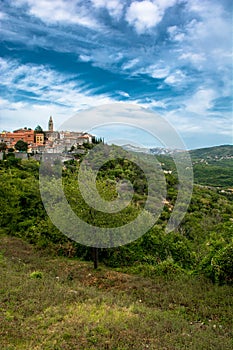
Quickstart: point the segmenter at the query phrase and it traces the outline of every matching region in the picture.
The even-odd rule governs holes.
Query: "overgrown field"
[[[107,268],[101,264],[99,270],[93,270],[92,263],[61,257],[52,257],[41,251],[35,251],[35,247],[19,239],[1,235],[0,247],[0,328],[1,350],[91,350],[95,349],[128,350],[134,349],[139,350],[153,349],[160,350],[180,350],[184,349],[195,350],[203,349],[214,350],[232,350],[232,310],[233,304],[232,287],[226,285],[222,286],[214,284],[202,277],[179,274],[174,276],[163,276],[148,278],[124,273]]]

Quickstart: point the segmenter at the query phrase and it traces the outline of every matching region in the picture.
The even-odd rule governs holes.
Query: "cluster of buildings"
[[[20,139],[28,144],[28,153],[59,153],[70,150],[72,146],[76,147],[81,146],[85,143],[92,143],[93,137],[91,134],[86,133],[82,132],[66,131],[54,131],[54,126],[52,116],[50,116],[48,124],[48,131],[41,131],[39,127],[34,130],[28,128],[24,128],[20,129],[10,132],[4,131],[0,133],[0,141],[6,144],[7,149],[14,148],[15,145]]]

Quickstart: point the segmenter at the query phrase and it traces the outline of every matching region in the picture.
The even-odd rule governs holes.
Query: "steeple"
[[[52,132],[53,130],[53,120],[51,115],[49,121],[48,126],[48,130]]]

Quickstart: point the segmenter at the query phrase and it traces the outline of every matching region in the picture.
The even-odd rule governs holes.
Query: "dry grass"
[[[232,324],[232,287],[213,285],[207,281],[185,276],[168,280],[163,278],[147,279],[142,277],[114,271],[103,267],[94,272],[91,264],[72,259],[58,258],[52,258],[35,251],[33,247],[15,238],[1,237],[0,244],[0,299],[1,306],[0,317],[0,337],[2,350],[19,350],[24,349],[47,350],[106,349],[117,350],[135,349],[139,350],[150,349],[163,350],[186,349],[218,349],[226,350],[232,348],[231,328]]]

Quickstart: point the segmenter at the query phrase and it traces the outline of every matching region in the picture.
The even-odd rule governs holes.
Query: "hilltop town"
[[[0,140],[1,150],[8,152],[18,152],[23,151],[30,154],[55,153],[60,153],[81,146],[85,144],[90,144],[96,140],[94,136],[90,134],[85,132],[65,131],[54,131],[54,125],[52,116],[50,116],[48,123],[48,131],[43,131],[39,124],[34,130],[26,127],[15,130],[12,132],[4,131],[0,133]],[[20,148],[19,145],[25,146]]]

